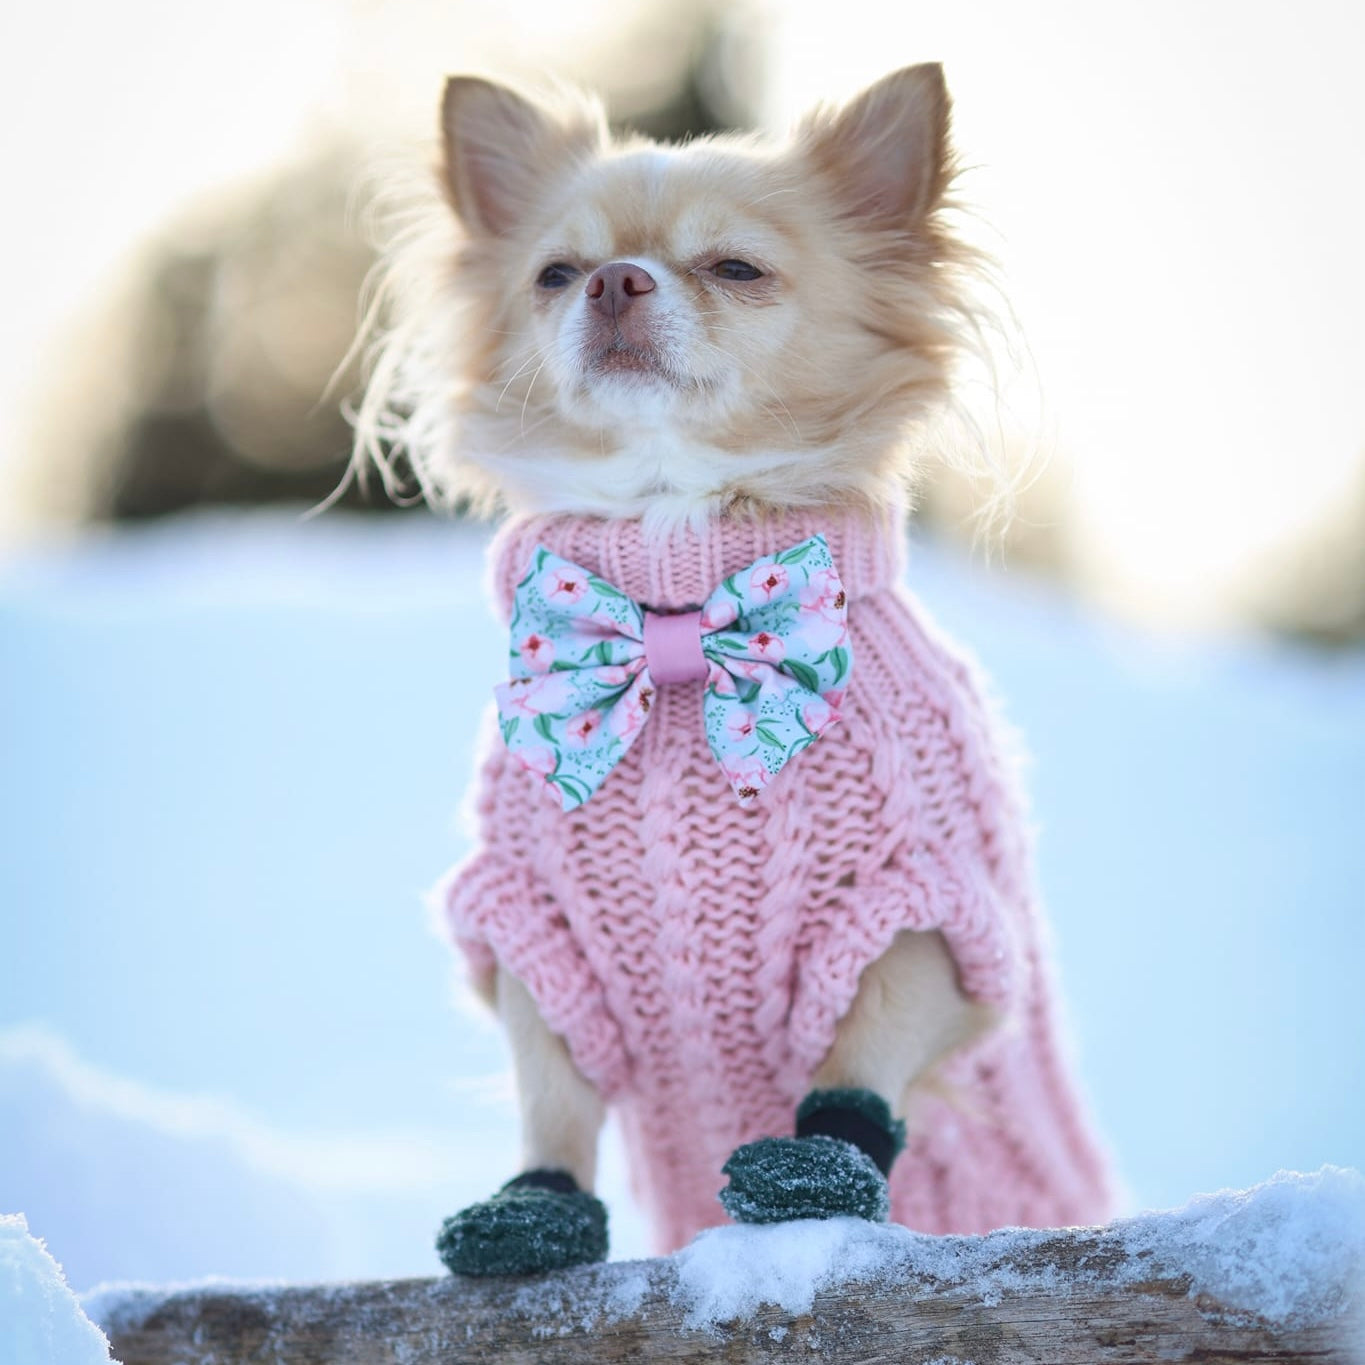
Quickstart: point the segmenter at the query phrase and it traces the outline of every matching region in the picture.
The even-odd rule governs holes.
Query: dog
[[[905,489],[953,396],[954,373],[978,323],[969,287],[977,258],[953,231],[949,96],[937,64],[894,71],[841,107],[815,109],[784,142],[728,134],[671,146],[609,135],[599,104],[571,90],[533,96],[478,77],[451,78],[441,106],[440,207],[407,219],[385,264],[354,460],[394,483],[408,467],[432,504],[510,512],[491,549],[491,596],[511,631],[511,666],[477,786],[479,844],[442,892],[446,922],[511,1043],[524,1134],[520,1173],[488,1199],[447,1219],[437,1249],[457,1274],[532,1273],[604,1258],[608,1214],[593,1192],[598,1134],[608,1107],[617,1112],[661,1252],[717,1222],[844,1216],[897,1220],[931,1233],[1100,1221],[1110,1208],[1110,1179],[1059,1044],[1021,798],[981,681],[902,586]]]

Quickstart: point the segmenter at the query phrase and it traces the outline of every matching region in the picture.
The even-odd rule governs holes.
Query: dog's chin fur
[[[356,421],[355,474],[375,464],[392,491],[407,468],[432,504],[645,517],[660,526],[728,511],[883,502],[899,497],[932,422],[948,401],[955,358],[979,328],[964,286],[976,258],[946,227],[953,164],[948,142],[948,99],[936,65],[896,72],[838,111],[817,110],[781,145],[728,135],[666,148],[638,138],[611,140],[597,104],[577,94],[535,99],[472,77],[449,82],[443,108],[442,195],[412,209],[383,262],[366,340],[372,372]],[[646,271],[654,287],[608,320],[584,288],[597,269],[613,262]],[[753,280],[727,278],[723,261],[746,262],[761,273]]]

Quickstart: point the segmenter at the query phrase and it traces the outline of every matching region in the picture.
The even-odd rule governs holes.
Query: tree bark
[[[1134,1280],[1136,1266],[1123,1244],[1100,1228],[1052,1233],[999,1264],[1019,1271],[1020,1289],[983,1295],[968,1283],[929,1283],[911,1269],[817,1294],[810,1312],[795,1316],[775,1307],[762,1307],[750,1318],[707,1330],[688,1326],[672,1260],[607,1264],[532,1280],[448,1278],[267,1289],[194,1289],[165,1295],[145,1290],[91,1307],[105,1318],[115,1357],[125,1365],[448,1365],[458,1362],[559,1365],[566,1362],[803,1360],[906,1365],[1106,1365],[1110,1362],[1313,1362],[1317,1365],[1365,1365],[1365,1325],[1358,1300],[1314,1321],[1284,1325],[1192,1292],[1190,1276],[1164,1273]]]

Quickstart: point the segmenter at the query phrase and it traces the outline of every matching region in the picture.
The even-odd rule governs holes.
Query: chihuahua
[[[442,103],[441,203],[406,220],[385,263],[354,461],[395,482],[405,461],[432,504],[508,512],[491,552],[491,595],[511,633],[510,668],[477,786],[478,844],[444,889],[446,921],[511,1042],[524,1138],[519,1172],[490,1198],[446,1219],[437,1249],[459,1274],[531,1273],[604,1258],[608,1214],[593,1192],[598,1135],[608,1108],[617,1113],[661,1251],[714,1223],[857,1215],[944,1233],[1100,1220],[1110,1182],[1059,1047],[1021,803],[980,680],[902,585],[906,485],[928,451],[979,323],[970,288],[978,256],[953,233],[949,99],[937,64],[895,71],[841,107],[816,109],[781,143],[730,134],[671,146],[609,134],[597,103],[571,91],[534,97],[477,77],[451,78]]]

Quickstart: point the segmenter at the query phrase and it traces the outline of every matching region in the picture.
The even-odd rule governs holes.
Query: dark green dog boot
[[[722,1170],[731,1180],[719,1197],[727,1212],[739,1222],[766,1223],[797,1219],[851,1216],[879,1222],[888,1220],[890,1209],[887,1175],[905,1140],[904,1123],[893,1119],[888,1105],[880,1096],[865,1089],[812,1091],[797,1109],[796,1138],[764,1138],[736,1149]]]
[[[795,1132],[798,1138],[818,1135],[839,1138],[858,1146],[870,1157],[884,1175],[888,1175],[896,1158],[906,1145],[905,1121],[894,1119],[887,1101],[871,1089],[816,1089],[808,1093],[797,1108]]]
[[[889,1196],[886,1178],[871,1159],[854,1144],[831,1137],[764,1138],[736,1149],[722,1169],[731,1180],[718,1197],[728,1213],[738,1222],[763,1223],[851,1216],[884,1223],[889,1215]]]
[[[573,1177],[562,1171],[531,1171],[515,1178],[490,1199],[471,1206],[446,1219],[435,1242],[439,1257],[451,1272],[469,1276],[530,1275],[603,1261],[607,1254],[607,1212],[600,1200],[579,1188]]]

